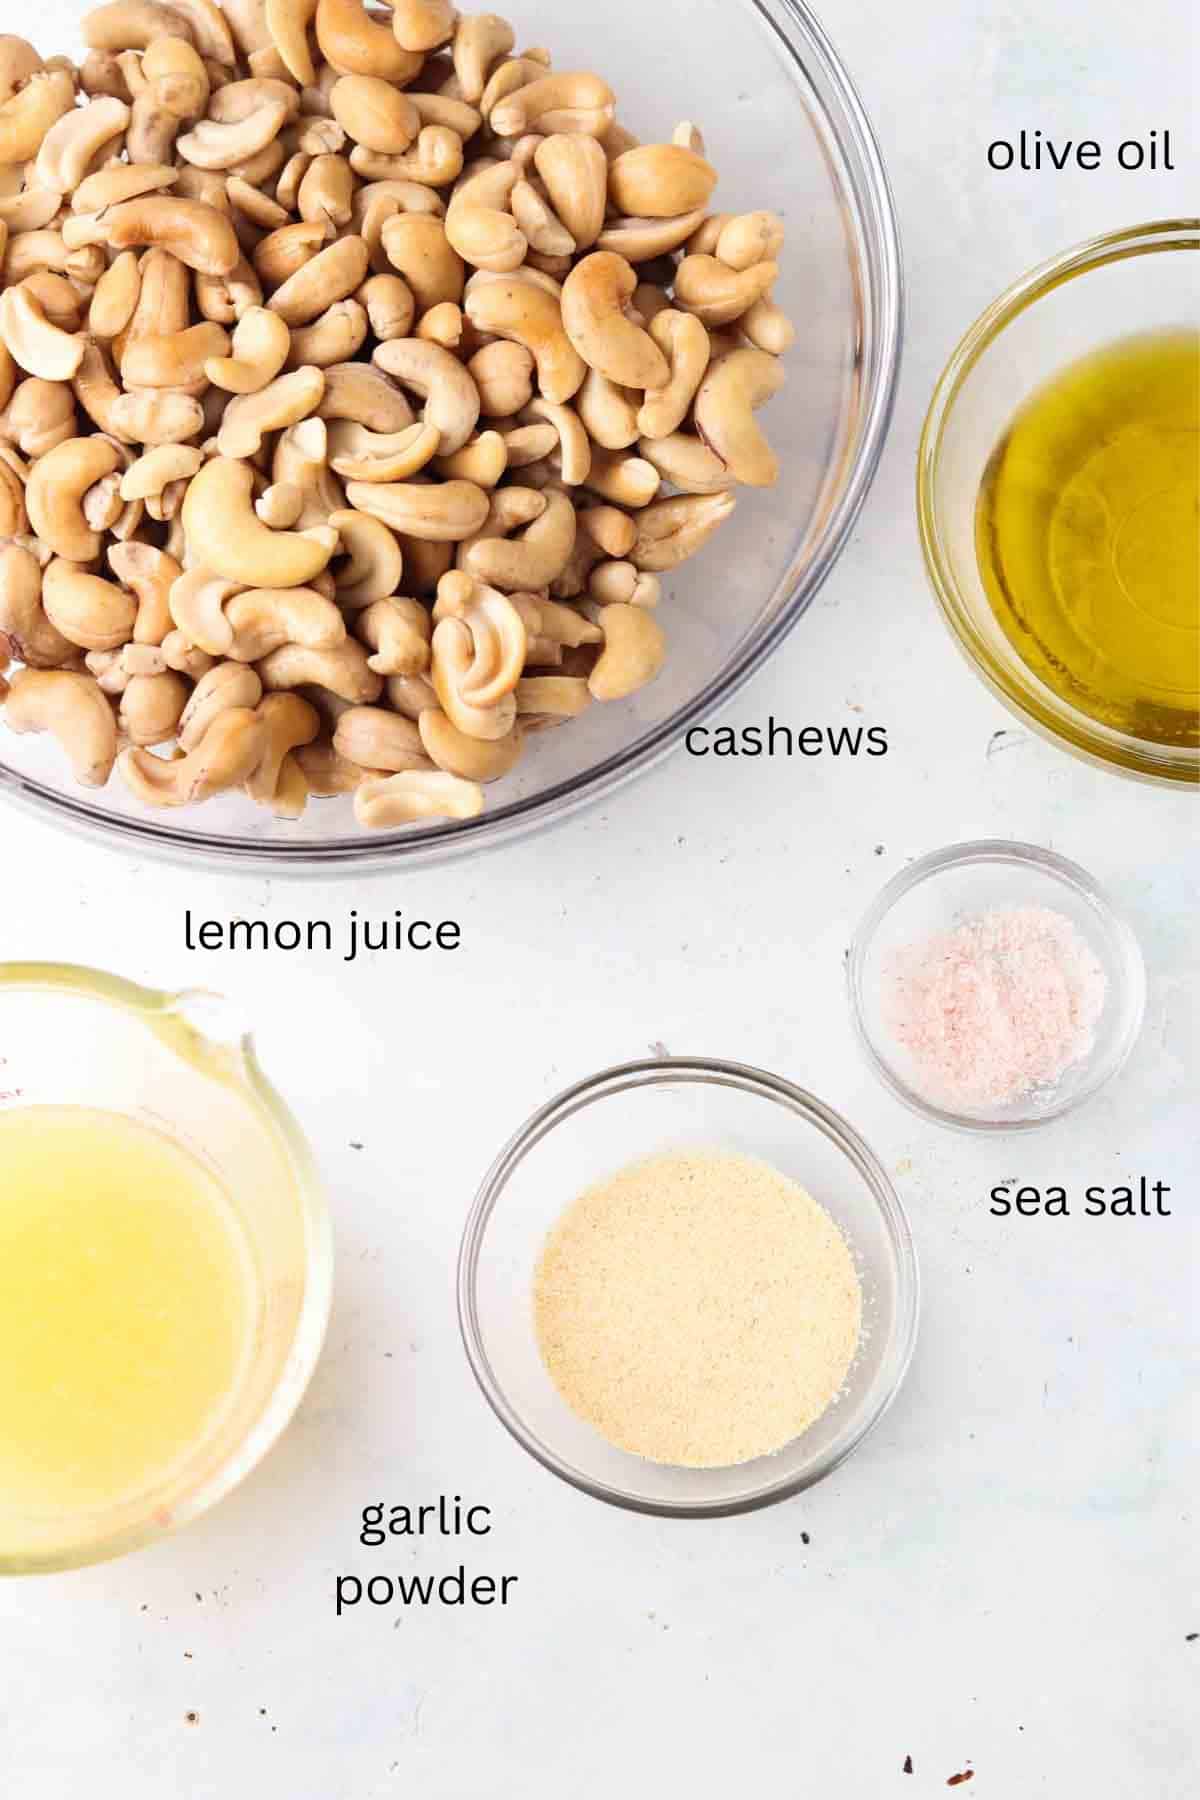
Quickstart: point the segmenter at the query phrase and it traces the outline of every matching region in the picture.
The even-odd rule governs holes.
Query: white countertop
[[[203,982],[235,994],[256,1023],[262,1060],[312,1138],[332,1195],[340,1256],[329,1346],[294,1428],[238,1494],[177,1538],[107,1567],[0,1587],[0,1791],[7,1800],[242,1800],[446,1800],[770,1793],[850,1800],[942,1794],[953,1773],[972,1768],[971,1800],[1139,1800],[1194,1791],[1199,1612],[1194,1521],[1198,840],[1192,799],[1105,777],[1021,731],[966,670],[935,615],[920,564],[910,495],[916,438],[929,389],[954,340],[984,303],[1031,263],[1093,232],[1195,207],[1195,60],[1186,43],[1188,0],[1013,0],[883,9],[825,0],[820,10],[872,113],[895,185],[909,278],[908,343],[896,422],[867,510],[811,616],[730,710],[731,722],[827,720],[849,700],[889,728],[890,755],[865,763],[671,762],[604,809],[485,861],[361,888],[224,879],[117,859],[4,810],[0,956],[90,962],[163,987]],[[623,1515],[558,1484],[507,1438],[478,1395],[459,1346],[451,1283],[459,1230],[480,1173],[514,1125],[566,1082],[656,1045],[754,1062],[809,1086],[852,1119],[894,1175],[917,1238],[926,1294],[917,1358],[896,1406],[858,1455],[809,1494],[753,1516],[689,1525]],[[883,880],[926,849],[981,834],[1019,837],[1063,850],[1109,886],[1140,934],[1152,985],[1145,1036],[1129,1068],[1098,1104],[1026,1138],[982,1142],[925,1128],[881,1091],[855,1051],[843,996],[841,957],[856,919]],[[181,915],[343,918],[349,906],[461,920],[461,953],[341,964],[336,957],[188,955]],[[1094,138],[1173,127],[1178,174],[989,175],[985,143],[1021,127]],[[334,1574],[440,1569],[462,1560],[520,1579],[507,1608],[332,1614]],[[1178,1206],[1170,1220],[995,1220],[986,1195],[999,1180],[1105,1184],[1142,1175],[1171,1182]],[[495,1529],[480,1549],[360,1550],[357,1514],[370,1501],[426,1503],[442,1492],[490,1505]]]

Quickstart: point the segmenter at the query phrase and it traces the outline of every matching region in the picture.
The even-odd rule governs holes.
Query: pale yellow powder
[[[553,1382],[567,1404],[614,1445],[656,1462],[693,1467],[726,1467],[778,1450],[812,1425],[838,1396],[859,1342],[862,1290],[849,1248],[832,1218],[806,1191],[763,1161],[725,1152],[665,1152],[637,1163],[586,1191],[567,1209],[546,1240],[534,1277],[534,1319],[539,1348]]]

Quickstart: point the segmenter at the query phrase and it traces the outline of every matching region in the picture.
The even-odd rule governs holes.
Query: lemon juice
[[[1200,744],[1200,334],[1183,328],[1133,335],[1073,362],[1022,408],[992,456],[982,486],[976,514],[976,548],[982,578],[998,623],[1024,661],[1054,692],[1094,720],[1146,742],[1186,746]]]
[[[125,1116],[81,1107],[43,1105],[0,1112],[0,1510],[42,1518],[106,1510],[166,1488],[227,1414],[247,1364],[255,1326],[255,1289],[250,1256],[222,1186],[197,1158],[168,1136]]]

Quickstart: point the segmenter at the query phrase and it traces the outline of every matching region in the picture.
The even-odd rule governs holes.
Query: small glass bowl
[[[94,970],[64,964],[0,964],[0,1041],[4,1046],[0,1111],[44,1104],[87,1107],[123,1114],[173,1138],[216,1176],[241,1226],[257,1279],[254,1346],[222,1418],[157,1485],[106,1508],[45,1516],[12,1513],[0,1493],[0,1576],[51,1572],[113,1558],[156,1540],[209,1510],[247,1476],[281,1435],[304,1394],[323,1343],[331,1299],[333,1250],[329,1215],[316,1168],[295,1120],[258,1066],[251,1035],[228,1002],[209,992],[160,993]]]
[[[1200,329],[1200,218],[1156,222],[1114,232],[1074,247],[1024,275],[978,318],[955,349],[936,387],[922,433],[917,466],[917,515],[926,565],[941,611],[959,648],[1000,701],[1037,731],[1096,765],[1166,785],[1200,782],[1200,751],[1193,745],[1166,745],[1141,740],[1092,719],[1047,686],[1026,664],[999,625],[980,576],[975,543],[976,504],[988,461],[1024,401],[1072,361],[1134,332],[1184,326]]]
[[[913,1111],[940,1124],[977,1132],[1028,1130],[1067,1113],[1091,1097],[1122,1068],[1141,1030],[1147,985],[1143,960],[1135,935],[1091,876],[1080,866],[1049,850],[1008,840],[983,840],[951,846],[921,858],[887,884],[862,920],[848,954],[847,975],[852,1016],[867,1059],[888,1088]],[[907,1055],[888,1033],[882,1016],[883,966],[889,954],[988,911],[1019,906],[1044,906],[1069,918],[1100,962],[1108,985],[1091,1052],[1062,1075],[1052,1090],[1032,1093],[1008,1105],[958,1112],[937,1105],[920,1091]]]
[[[504,1426],[544,1467],[587,1494],[629,1510],[677,1518],[715,1517],[750,1511],[789,1497],[828,1475],[856,1448],[894,1399],[913,1354],[919,1306],[918,1268],[908,1222],[886,1174],[869,1148],[845,1121],[811,1095],[779,1078],[749,1067],[709,1060],[668,1058],[620,1065],[574,1085],[536,1112],[502,1150],[482,1184],[465,1227],[459,1263],[459,1316],[466,1352],[484,1396]],[[807,1431],[774,1454],[725,1469],[689,1469],[651,1462],[614,1447],[566,1406],[541,1361],[534,1332],[532,1290],[536,1261],[548,1232],[567,1206],[589,1185],[652,1153],[686,1147],[728,1150],[762,1158],[808,1189],[838,1223],[852,1251],[862,1284],[864,1310],[861,1342],[841,1396]]]

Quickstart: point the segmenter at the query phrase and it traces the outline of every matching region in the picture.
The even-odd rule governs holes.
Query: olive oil
[[[159,1489],[219,1424],[240,1384],[253,1343],[256,1309],[250,1253],[220,1184],[198,1160],[169,1137],[125,1116],[81,1107],[44,1105],[0,1112],[0,1512],[47,1519],[103,1511]]]
[[[1142,741],[1171,746],[1200,745],[1200,333],[1179,329],[1130,336],[1072,363],[1024,405],[990,459],[976,509],[976,543],[980,572],[997,620],[1023,661],[1052,691],[1092,719]]]

